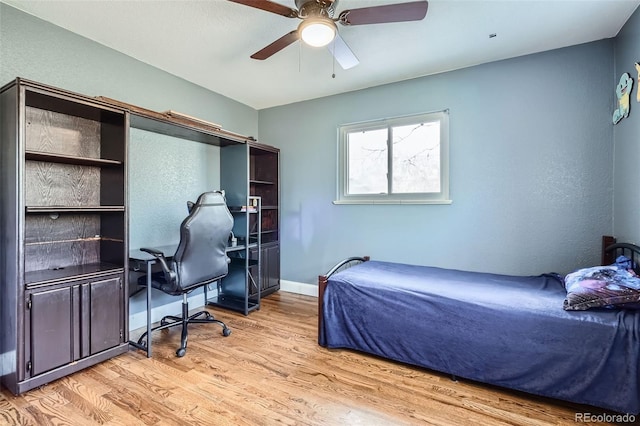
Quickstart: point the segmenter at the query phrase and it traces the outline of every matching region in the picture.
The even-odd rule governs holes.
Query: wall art
[[[639,82],[640,82],[640,64],[638,61],[636,64],[635,62],[635,67],[638,73],[638,77],[636,81]],[[640,102],[640,87],[637,87],[636,90],[636,96],[637,102]]]
[[[625,73],[621,76],[619,84],[616,87],[616,92],[618,107],[614,110],[613,117],[613,124],[617,124],[624,118],[628,117],[629,113],[630,105],[630,95],[633,85],[633,80],[628,73]]]

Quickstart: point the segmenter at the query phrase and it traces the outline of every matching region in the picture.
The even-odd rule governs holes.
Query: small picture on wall
[[[613,124],[617,124],[624,118],[628,117],[629,113],[630,105],[630,95],[632,88],[633,84],[633,80],[628,73],[625,73],[621,76],[619,84],[616,87],[616,94],[618,101],[618,107],[614,110],[613,117]]]

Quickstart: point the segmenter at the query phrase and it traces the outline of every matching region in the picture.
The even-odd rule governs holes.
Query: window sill
[[[423,204],[442,205],[448,205],[452,204],[452,200],[335,200],[332,204],[339,205],[398,205],[402,204],[409,205]]]

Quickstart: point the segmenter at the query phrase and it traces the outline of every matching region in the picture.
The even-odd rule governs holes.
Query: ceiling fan
[[[343,69],[348,69],[360,63],[357,58],[338,33],[336,22],[346,26],[423,20],[426,15],[429,3],[425,0],[368,7],[349,10],[344,10],[334,17],[338,0],[294,0],[297,10],[268,0],[229,0],[229,1],[274,13],[289,18],[298,18],[302,20],[297,29],[290,32],[252,55],[253,59],[264,60],[300,39],[309,45],[316,47],[327,46],[337,61]],[[328,46],[333,41],[334,43]]]

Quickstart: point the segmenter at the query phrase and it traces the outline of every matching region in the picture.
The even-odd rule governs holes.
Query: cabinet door
[[[26,344],[30,347],[31,376],[45,372],[73,361],[73,328],[72,287],[67,287],[52,290],[30,293],[30,307],[28,317],[30,323],[29,338]]]
[[[248,288],[249,297],[254,297],[258,295],[258,283],[261,288],[264,286],[263,275],[263,269],[259,270],[257,265],[253,265],[249,267],[248,281],[249,289]],[[249,251],[249,259],[252,261],[258,261],[258,250],[255,248],[250,248]]]
[[[89,283],[83,286],[83,322],[88,324],[89,333],[83,333],[83,356],[91,355],[116,346],[122,342],[123,336],[123,292],[121,276]]]
[[[263,290],[267,290],[279,286],[280,282],[280,253],[279,244],[265,244],[262,248],[262,264],[264,272],[262,286]]]
[[[261,293],[271,290],[275,291],[280,286],[280,254],[279,243],[269,243],[261,246],[260,252],[261,254],[261,268],[259,273],[260,279]],[[250,249],[250,259],[257,259],[257,249]],[[257,288],[254,286],[250,286],[250,296],[253,296],[257,294]],[[255,276],[254,268],[251,273]]]

